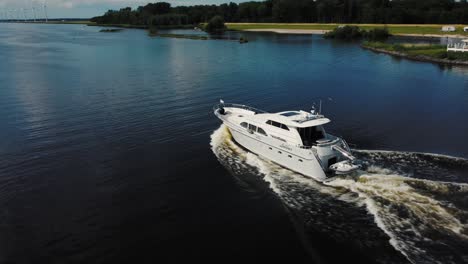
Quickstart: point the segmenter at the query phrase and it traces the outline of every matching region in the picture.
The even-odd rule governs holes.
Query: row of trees
[[[215,5],[179,6],[173,7],[166,2],[153,3],[139,7],[135,11],[128,7],[117,11],[111,10],[101,16],[93,18],[94,22],[105,24],[159,25],[179,25],[204,23],[216,16],[221,16],[227,22],[268,22],[341,23],[403,23],[407,24],[416,23],[436,23],[440,24],[453,23],[468,24],[468,4],[466,0],[341,0],[269,0],[258,2],[246,2],[238,4],[234,3]]]

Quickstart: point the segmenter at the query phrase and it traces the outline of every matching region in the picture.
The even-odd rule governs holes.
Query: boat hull
[[[299,152],[306,155],[297,155],[293,149],[286,149],[286,147],[276,146],[264,141],[261,136],[249,133],[245,130],[229,124],[225,122],[232,136],[237,143],[248,150],[281,166],[319,181],[324,181],[327,177],[320,164],[310,150],[306,151],[301,149]]]

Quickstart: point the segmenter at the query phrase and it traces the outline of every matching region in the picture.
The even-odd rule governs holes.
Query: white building
[[[443,26],[442,29],[443,32],[454,32],[456,31],[456,27],[454,26]]]

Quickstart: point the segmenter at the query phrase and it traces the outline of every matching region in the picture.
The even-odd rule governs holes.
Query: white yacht
[[[310,112],[302,111],[288,111],[276,113],[270,113],[247,106],[236,104],[227,104],[222,102],[214,107],[214,113],[229,129],[235,141],[248,150],[289,169],[320,181],[326,180],[328,176],[350,173],[359,169],[359,163],[353,155],[346,141],[338,137],[326,133],[323,126],[331,121],[314,109]]]

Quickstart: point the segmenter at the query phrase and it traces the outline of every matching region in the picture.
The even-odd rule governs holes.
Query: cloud
[[[73,2],[69,1],[65,2],[63,2],[62,5],[63,8],[73,8],[74,5]]]

